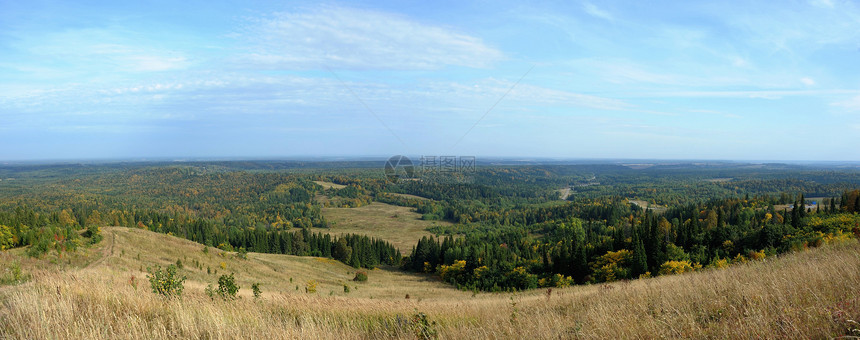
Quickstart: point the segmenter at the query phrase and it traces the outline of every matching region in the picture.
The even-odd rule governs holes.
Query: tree
[[[58,218],[59,222],[61,226],[73,226],[77,225],[77,222],[68,209],[64,209],[59,213]]]
[[[87,217],[86,224],[88,226],[94,226],[98,227],[102,226],[103,220],[102,222],[101,214],[97,211],[99,210],[95,210]]]
[[[707,214],[707,216],[705,220],[705,228],[709,230],[717,226],[718,222],[718,218],[717,213],[713,210],[709,210]]]
[[[12,248],[15,244],[15,240],[14,236],[10,227],[4,225],[0,225],[0,250],[4,250]]]
[[[647,255],[642,241],[637,232],[634,231],[634,241],[635,246],[633,254],[632,275],[634,277],[638,277],[644,274],[648,271]]]
[[[348,246],[346,238],[341,237],[335,244],[332,254],[333,258],[344,263],[348,263],[350,261],[353,251],[352,247]]]

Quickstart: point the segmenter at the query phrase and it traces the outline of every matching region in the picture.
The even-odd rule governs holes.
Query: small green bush
[[[7,284],[12,285],[22,283],[26,281],[29,277],[29,275],[24,275],[19,262],[15,261],[10,264],[10,267],[4,270],[4,275],[0,279],[0,284]]]
[[[261,284],[259,283],[253,283],[252,286],[252,291],[255,298],[259,298],[261,295],[261,290],[260,288]]]
[[[45,237],[41,237],[27,249],[26,254],[31,257],[38,258],[43,254],[49,251],[51,245],[49,240]]]
[[[438,332],[436,328],[437,324],[435,321],[430,321],[425,313],[419,312],[417,310],[410,320],[410,325],[416,337],[420,339],[434,339],[438,337]]]
[[[94,225],[90,225],[87,229],[83,234],[84,237],[90,238],[90,244],[96,244],[100,242],[103,238],[103,237],[98,226]]]
[[[357,271],[353,280],[353,281],[364,282],[368,280],[368,277],[366,272],[364,271]]]
[[[177,274],[177,267],[171,263],[166,269],[162,269],[159,265],[154,268],[147,268],[148,273],[147,277],[150,282],[153,293],[159,294],[168,298],[176,297],[180,297],[184,288],[183,285],[186,277]]]
[[[240,288],[235,282],[234,274],[232,273],[229,275],[221,275],[218,280],[218,288],[217,293],[222,299],[226,300],[230,300],[235,299],[237,293]]]

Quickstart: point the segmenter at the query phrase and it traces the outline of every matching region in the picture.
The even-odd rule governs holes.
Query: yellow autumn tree
[[[86,221],[87,226],[92,226],[101,227],[103,222],[102,220],[101,213],[97,210],[93,210],[87,218]]]
[[[67,209],[63,209],[59,214],[58,217],[60,225],[65,226],[73,226],[77,225],[77,221],[72,217],[72,213]]]
[[[608,282],[628,278],[630,270],[626,266],[631,262],[632,254],[628,249],[623,249],[618,251],[609,251],[597,259],[592,266],[593,272],[592,279],[597,282]]]
[[[693,271],[696,269],[701,268],[701,265],[696,264],[694,265],[687,261],[667,261],[660,266],[659,273],[661,275],[680,274]]]
[[[449,282],[452,282],[460,280],[465,272],[466,262],[465,260],[459,260],[450,265],[441,265],[439,271],[442,280]]]
[[[13,247],[15,243],[15,239],[12,233],[12,229],[9,227],[4,225],[0,225],[0,250],[4,250],[9,249]]]

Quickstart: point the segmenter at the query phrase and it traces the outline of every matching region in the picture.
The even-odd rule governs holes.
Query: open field
[[[321,186],[325,189],[341,189],[347,186],[343,185],[342,185],[330,182],[320,181],[312,181],[315,183]]]
[[[18,251],[0,253],[4,265],[19,260],[31,279],[26,283],[0,288],[0,338],[104,338],[118,335],[128,338],[412,338],[422,329],[411,319],[417,312],[424,313],[432,324],[428,328],[443,338],[644,338],[671,337],[710,338],[824,338],[847,334],[860,313],[860,243],[853,241],[720,270],[706,270],[695,273],[626,282],[555,289],[549,295],[543,289],[516,294],[476,294],[458,291],[426,277],[379,269],[371,271],[368,283],[350,283],[352,268],[329,260],[278,255],[249,254],[249,260],[241,260],[212,248],[206,255],[198,243],[135,229],[105,228],[105,240],[93,249],[81,250],[81,258],[98,258],[87,266],[63,265],[63,261],[21,259]],[[141,266],[173,263],[182,257],[188,281],[182,299],[168,301],[150,292]],[[218,277],[206,274],[206,267],[216,267],[222,272],[236,272],[241,298],[233,302],[211,301],[203,292],[203,287]],[[251,282],[263,282],[263,297],[258,300],[251,298],[248,288]],[[317,294],[304,293],[302,283],[313,278],[321,283]],[[343,294],[342,283],[359,287]],[[219,269],[223,261],[227,270]],[[136,288],[130,282],[135,276]]]
[[[634,200],[632,199],[628,201],[638,206],[643,209],[649,209],[649,208],[655,212],[656,213],[661,213],[667,210],[667,207],[665,207],[649,203],[649,202],[642,200]]]
[[[560,198],[561,200],[565,200],[570,196],[572,188],[570,187],[565,188],[556,190],[560,193]]]
[[[386,193],[389,195],[397,196],[407,198],[422,200],[431,200],[431,199],[424,197],[415,195],[398,193]]]
[[[426,231],[426,228],[436,225],[449,225],[451,222],[441,221],[431,221],[421,220],[421,214],[414,212],[412,208],[398,206],[377,202],[357,208],[323,208],[322,212],[326,219],[334,225],[328,229],[314,229],[314,231],[322,231],[336,235],[344,233],[362,234],[387,240],[399,249],[403,255],[408,255],[414,245],[424,236],[434,235]]]

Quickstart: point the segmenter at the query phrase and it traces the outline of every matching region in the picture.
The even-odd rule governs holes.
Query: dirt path
[[[567,187],[567,188],[557,190],[561,193],[560,199],[563,200],[567,200],[567,199],[570,195],[572,191],[572,189],[571,187]]]
[[[101,252],[102,256],[98,259],[88,264],[85,268],[88,268],[96,266],[104,262],[108,257],[113,256],[114,252],[114,248],[116,241],[116,230],[110,230],[110,244],[104,247]],[[104,242],[109,238],[106,236]]]

